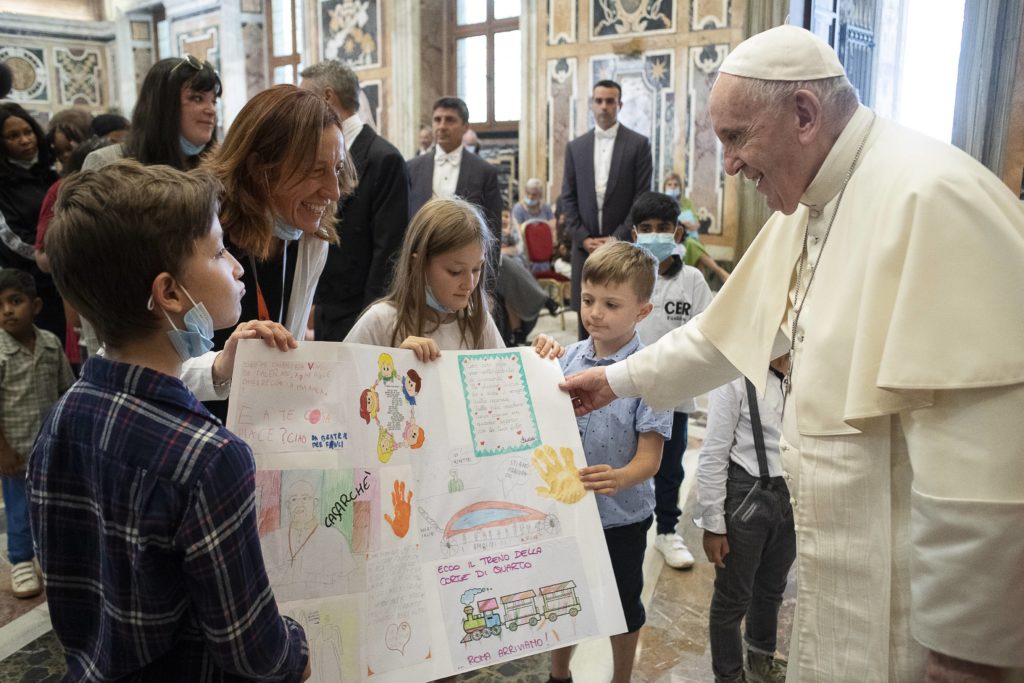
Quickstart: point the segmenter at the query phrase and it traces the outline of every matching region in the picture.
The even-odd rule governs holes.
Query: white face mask
[[[202,355],[213,349],[214,326],[212,317],[203,303],[197,304],[185,288],[181,287],[194,306],[184,316],[183,321],[186,329],[182,330],[178,328],[165,310],[161,309],[173,329],[167,332],[171,342],[183,362]],[[151,295],[147,308],[153,311],[154,303]]]

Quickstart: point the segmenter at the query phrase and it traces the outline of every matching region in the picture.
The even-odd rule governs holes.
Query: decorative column
[[[392,61],[392,85],[393,101],[387,112],[390,141],[407,157],[413,156],[416,148],[416,138],[421,117],[420,104],[420,84],[417,76],[420,71],[420,0],[394,0],[389,16]]]

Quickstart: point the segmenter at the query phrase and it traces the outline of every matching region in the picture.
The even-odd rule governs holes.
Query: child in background
[[[678,222],[685,232],[683,239],[683,244],[685,251],[683,258],[685,264],[691,266],[700,266],[704,271],[716,274],[724,284],[727,280],[730,274],[723,268],[707,253],[707,249],[699,238],[699,225],[698,220],[688,199],[683,200],[687,206],[681,210],[677,217]]]
[[[477,350],[506,347],[490,313],[487,297],[479,285],[489,268],[485,256],[489,251],[493,238],[478,209],[469,203],[454,199],[434,199],[423,206],[410,222],[388,294],[365,310],[345,339],[345,342],[395,347],[412,350],[422,363],[440,357],[442,350]],[[548,335],[538,335],[532,346],[542,356],[557,358],[565,350]]]
[[[629,683],[639,635],[646,618],[641,598],[646,540],[656,502],[651,477],[658,471],[664,443],[671,435],[671,411],[655,411],[639,398],[622,398],[577,420],[588,466],[578,471],[585,488],[598,494],[597,503],[628,632],[611,637],[614,664],[613,683]],[[611,242],[595,250],[585,263],[581,280],[581,318],[590,338],[571,345],[560,362],[565,375],[623,360],[643,347],[635,327],[651,313],[650,297],[655,283],[657,263],[648,251],[626,242]],[[572,647],[553,650],[549,682],[572,681],[570,666]]]
[[[65,652],[68,680],[304,680],[310,676],[307,643],[301,626],[279,614],[263,563],[255,511],[255,465],[250,448],[212,416],[179,378],[183,362],[210,349],[214,329],[234,326],[240,314],[242,266],[225,250],[216,208],[221,186],[207,171],[186,172],[121,160],[94,172],[77,174],[64,181],[46,244],[59,292],[93,324],[106,353],[87,360],[80,380],[63,396],[44,423],[29,464],[32,529],[43,569],[52,624]],[[250,336],[247,324],[235,330],[224,349],[233,359],[238,339]]]
[[[651,252],[658,261],[658,276],[651,299],[653,310],[637,327],[643,345],[650,345],[672,330],[685,324],[711,304],[712,294],[702,274],[696,269],[684,263],[675,250],[682,237],[682,229],[676,225],[677,204],[670,195],[648,192],[641,195],[631,209],[634,241]],[[676,407],[673,415],[672,436],[665,446],[659,470],[654,479],[656,502],[655,511],[657,536],[654,545],[670,567],[681,569],[693,567],[694,558],[676,529],[681,512],[678,506],[680,488],[684,478],[683,459],[688,437],[688,414],[694,410],[693,400]]]
[[[775,658],[779,610],[796,550],[793,512],[779,454],[783,397],[782,381],[788,365],[788,355],[771,362],[764,399],[755,396],[757,412],[751,410],[749,389],[742,377],[711,392],[706,435],[698,463],[698,505],[695,522],[704,529],[703,546],[708,559],[716,565],[716,575],[710,611],[709,636],[715,682],[784,683],[787,666]],[[764,486],[755,435],[758,422],[764,438]],[[740,625],[746,616],[747,659],[745,667]]]
[[[42,592],[42,584],[34,565],[34,553],[29,521],[29,505],[25,475],[28,456],[44,418],[51,407],[74,382],[74,377],[60,341],[54,334],[34,327],[34,319],[44,303],[37,295],[35,283],[29,272],[6,268],[0,270],[0,390],[0,474],[7,524],[8,557],[11,564],[11,586],[15,598],[31,598]]]

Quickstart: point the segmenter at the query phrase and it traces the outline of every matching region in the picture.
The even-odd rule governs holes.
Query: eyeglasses
[[[187,54],[182,57],[180,62],[171,70],[170,75],[173,75],[181,66],[186,65],[198,72],[204,71],[204,67],[209,67],[215,74],[217,73],[211,64],[207,61],[200,62],[196,57],[190,54]]]

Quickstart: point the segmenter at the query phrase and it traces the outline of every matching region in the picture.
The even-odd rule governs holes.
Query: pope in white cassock
[[[989,171],[960,150],[884,120],[860,104],[832,48],[804,29],[784,25],[749,38],[724,60],[710,99],[710,115],[724,151],[726,171],[753,181],[775,211],[705,314],[622,362],[569,377],[564,385],[580,415],[620,396],[641,396],[655,408],[668,408],[744,374],[763,389],[769,361],[793,349],[781,451],[793,502],[798,541],[798,594],[787,681],[993,681],[1024,666],[1024,210],[1016,197]]]

